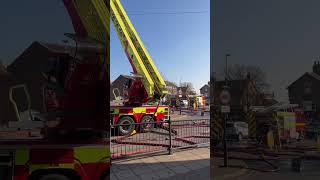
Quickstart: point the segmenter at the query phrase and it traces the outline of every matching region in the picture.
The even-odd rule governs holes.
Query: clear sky
[[[227,48],[231,51],[231,56],[228,63],[243,64],[252,64],[261,67],[267,74],[267,79],[279,100],[288,100],[286,87],[302,75],[303,73],[312,71],[313,60],[313,56],[319,56],[320,29],[319,12],[320,0],[310,0],[306,1],[296,0],[263,0],[259,1],[253,0],[224,0],[215,2],[215,22],[214,27],[215,33],[214,40],[214,58],[213,69],[219,73],[224,65],[224,53]]]
[[[210,60],[210,13],[209,0],[130,0],[122,0],[121,2],[128,13],[129,17],[136,29],[136,30],[154,62],[164,78],[177,83],[187,81],[192,82],[197,90],[202,86],[209,81],[210,68],[209,64]],[[111,80],[115,79],[121,74],[130,74],[132,69],[122,48],[120,42],[113,26],[111,29]],[[200,13],[180,13],[182,12],[202,12]]]
[[[34,41],[57,42],[61,42],[61,40],[65,38],[63,34],[73,32],[72,25],[66,10],[65,9],[62,0],[51,0],[47,1],[31,0],[26,1],[16,0],[7,1],[1,2],[0,19],[1,26],[0,27],[0,58],[6,63],[10,63],[28,47]]]

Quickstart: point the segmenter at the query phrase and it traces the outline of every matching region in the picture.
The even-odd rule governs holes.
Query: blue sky
[[[1,3],[0,20],[1,25],[0,32],[0,58],[6,63],[10,63],[18,56],[34,41],[57,42],[61,42],[61,40],[65,38],[63,34],[69,32],[73,32],[72,25],[66,10],[64,7],[62,0],[45,1],[33,0],[24,1],[18,0],[9,0]]]
[[[209,0],[163,0],[159,1],[141,0],[122,0],[121,2],[128,13],[129,17],[136,29],[136,30],[154,62],[165,79],[178,83],[181,82],[192,82],[197,90],[203,85],[209,81],[210,68],[209,64],[210,60],[210,15]],[[130,74],[132,69],[126,56],[121,46],[120,42],[113,26],[111,27],[111,71],[110,75],[112,80],[116,79],[121,74]],[[204,13],[190,14],[147,14],[150,12],[156,13],[161,12],[198,12],[200,11]],[[142,11],[144,15],[134,15],[141,14]]]
[[[300,1],[298,0],[266,0],[262,1],[246,0],[224,0],[215,2],[215,25],[214,30],[215,34],[214,51],[214,61],[212,69],[217,72],[221,72],[225,64],[225,60],[224,54],[227,49],[231,52],[231,56],[228,61],[228,64],[237,64],[254,65],[260,67],[266,72],[267,80],[279,101],[288,101],[288,96],[286,87],[296,80],[306,72],[312,71],[313,60],[313,56],[319,56],[320,28],[319,18],[320,14],[319,8],[320,4],[319,0]]]

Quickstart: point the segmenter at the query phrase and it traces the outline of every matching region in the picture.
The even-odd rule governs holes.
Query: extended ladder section
[[[119,0],[110,0],[111,16],[114,25],[122,45],[135,73],[140,76],[142,76],[141,80],[147,92],[150,99],[159,99],[165,96],[168,92],[164,89],[166,85],[163,79],[146,49],[145,48],[142,42],[134,28],[125,11]]]
[[[73,26],[78,37],[88,37],[103,43],[107,47],[109,44],[110,20],[110,15],[122,45],[131,64],[134,72],[139,76],[142,77],[141,80],[147,92],[150,99],[159,99],[165,96],[168,92],[164,89],[166,85],[163,79],[144,46],[127,15],[119,0],[110,0],[110,5],[107,0],[85,0],[81,1],[73,0],[64,0],[64,4],[68,11],[72,20]],[[109,59],[109,48],[106,48],[106,59]]]
[[[83,1],[75,0],[64,0],[64,3],[72,20],[73,25],[77,36],[84,38],[89,37],[87,38],[93,39],[102,43],[107,47],[109,44],[110,20],[109,4],[106,4],[106,0],[87,0]]]
[[[109,36],[110,32],[110,17],[109,4],[107,0],[63,0],[66,8],[71,18],[74,29],[76,33],[77,37],[91,39],[96,41],[99,43],[104,45],[105,49],[105,55],[100,55],[100,59],[102,70],[100,76],[101,78],[103,75],[103,73],[110,73],[106,71],[108,71],[110,55],[109,49],[110,40]]]

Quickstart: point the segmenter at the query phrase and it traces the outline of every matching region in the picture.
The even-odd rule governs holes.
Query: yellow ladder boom
[[[80,35],[84,29],[86,36],[103,43],[106,47],[109,45],[110,21],[110,17],[111,17],[119,38],[129,60],[135,72],[138,75],[142,77],[142,82],[148,94],[149,99],[159,99],[163,97],[167,94],[165,87],[166,85],[162,77],[138,35],[119,0],[64,0],[65,5],[67,8],[69,13],[73,19],[74,26]],[[106,58],[109,59],[109,48],[106,48]]]
[[[110,24],[110,13],[105,0],[64,0],[70,3],[71,3],[73,7],[80,19],[83,26],[87,33],[87,36],[90,38],[103,43],[107,46],[109,42]]]
[[[165,89],[166,84],[146,49],[145,48],[134,27],[131,22],[119,0],[110,0],[111,17],[119,38],[128,58],[132,65],[134,70],[138,75],[142,76],[142,82],[147,91],[148,95],[150,99],[159,99],[165,96],[168,93]]]
[[[109,62],[110,56],[110,48],[108,48],[110,43],[110,36],[109,38],[110,30],[110,10],[108,0],[63,0],[65,6],[72,20],[73,25],[77,35],[84,36],[91,39],[97,41],[102,44],[106,47],[105,51],[105,55],[100,55],[99,62],[100,60],[100,66],[104,67],[101,73],[108,73]],[[103,74],[100,74],[100,78]]]

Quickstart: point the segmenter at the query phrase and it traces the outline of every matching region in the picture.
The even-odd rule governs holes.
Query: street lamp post
[[[227,137],[226,128],[228,117],[228,113],[225,113],[224,128],[223,138],[224,146],[224,166],[227,167],[228,167],[228,155],[227,144],[227,140],[226,135]],[[227,83],[228,79],[228,57],[231,55],[228,53],[227,52],[225,56],[226,60],[225,81],[225,87],[227,91],[228,88],[228,81]]]
[[[227,85],[228,75],[228,57],[231,56],[230,53],[226,53],[225,56],[226,63],[225,66],[226,66],[225,69],[226,67],[225,72],[225,84],[227,87],[228,83]]]

